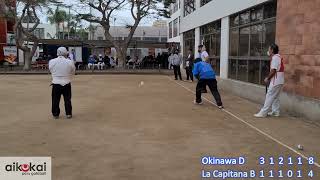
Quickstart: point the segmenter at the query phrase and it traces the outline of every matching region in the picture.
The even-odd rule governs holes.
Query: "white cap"
[[[100,54],[98,55],[102,57],[102,54]]]
[[[66,48],[64,47],[59,47],[57,50],[57,56],[64,56],[68,55],[68,52]]]

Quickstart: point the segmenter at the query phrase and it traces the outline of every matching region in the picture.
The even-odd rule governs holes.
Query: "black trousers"
[[[181,69],[180,71],[180,66],[174,65],[173,64],[175,78],[177,81],[179,75],[179,79],[182,80]]]
[[[206,88],[207,84],[218,106],[222,106],[221,96],[220,95],[218,91],[217,84],[217,83],[216,79],[200,79],[198,82],[196,89],[196,101],[197,103],[201,103],[202,101],[201,96],[202,90]]]
[[[188,81],[190,77],[190,81],[191,79],[193,82],[193,78],[192,67],[186,67],[186,73],[187,79]]]
[[[71,95],[72,97],[71,89],[71,85],[70,83],[64,86],[57,84],[52,84],[52,115],[55,116],[59,116],[60,114],[60,109],[59,107],[61,95],[63,95],[65,104],[65,109],[66,115],[72,115],[72,110]]]

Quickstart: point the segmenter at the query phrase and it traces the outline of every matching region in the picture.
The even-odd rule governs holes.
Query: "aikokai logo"
[[[46,162],[39,164],[40,163],[35,164],[37,163],[28,162],[30,163],[19,164],[18,162],[14,162],[11,164],[7,164],[5,167],[5,171],[10,172],[22,172],[22,175],[46,175],[47,167],[47,166]]]

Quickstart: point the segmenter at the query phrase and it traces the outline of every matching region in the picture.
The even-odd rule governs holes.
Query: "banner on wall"
[[[4,60],[10,63],[14,63],[17,62],[17,47],[15,46],[5,46],[3,47],[4,57],[5,57]]]

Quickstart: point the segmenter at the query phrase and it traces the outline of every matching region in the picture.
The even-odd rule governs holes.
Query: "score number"
[[[288,158],[285,158],[281,156],[277,158],[272,157],[268,157],[268,158],[261,156],[263,157],[259,157],[259,165],[276,165],[274,164],[283,165],[292,165],[296,164],[299,165],[303,165],[302,157],[293,158],[289,156]],[[284,172],[281,170],[277,172],[278,177],[283,177],[284,173],[286,173],[287,177],[293,177],[296,173],[297,177],[302,177],[302,174],[300,170],[295,173],[292,171],[293,170],[286,171],[288,172]],[[313,157],[309,157],[307,160],[308,163],[306,164],[310,165],[314,165],[315,161],[315,158]],[[267,173],[266,174],[270,177],[274,177],[275,173],[272,170]],[[313,177],[314,175],[313,170],[308,171],[308,175],[309,177]],[[259,173],[260,173],[260,177],[264,177],[265,175],[265,173],[262,169]]]
[[[260,170],[259,173],[259,177],[262,178],[266,177],[273,178],[273,177],[282,178],[286,177],[290,178],[294,177],[301,178],[303,177],[302,172],[301,170],[295,171],[291,170],[285,171],[282,170],[276,171],[271,170],[267,172],[263,171],[265,170]],[[314,170],[310,170],[308,173],[308,177],[312,177],[311,178],[314,176],[313,171]]]
[[[259,165],[275,165],[276,163],[275,161],[277,160],[277,164],[280,165],[285,165],[287,162],[287,165],[294,165],[295,162],[297,165],[301,165],[303,164],[302,159],[302,157],[299,157],[294,160],[292,157],[289,156],[286,160],[284,157],[281,156],[276,159],[273,157],[266,158],[264,157],[259,157]],[[309,157],[307,160],[309,165],[314,165],[315,160],[314,157]]]

